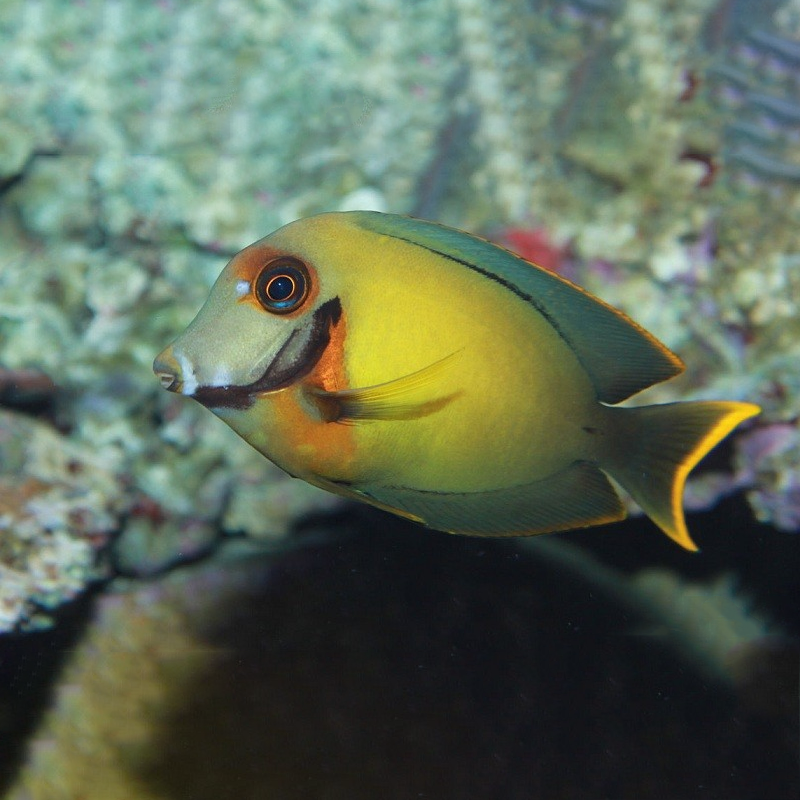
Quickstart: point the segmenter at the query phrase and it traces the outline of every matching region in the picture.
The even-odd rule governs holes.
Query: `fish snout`
[[[179,361],[175,358],[171,345],[157,356],[153,364],[153,371],[160,382],[162,387],[168,391],[182,393],[184,388],[184,378]]]

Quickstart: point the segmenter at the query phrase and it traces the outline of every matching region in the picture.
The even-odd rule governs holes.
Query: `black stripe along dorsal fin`
[[[666,380],[682,372],[684,367],[680,359],[650,334],[624,314],[568,281],[515,255],[501,247],[461,231],[438,224],[403,216],[364,211],[344,212],[364,229],[396,238],[429,250],[501,284],[533,306],[553,327],[572,349],[593,383],[599,402],[615,404],[652,385]]]

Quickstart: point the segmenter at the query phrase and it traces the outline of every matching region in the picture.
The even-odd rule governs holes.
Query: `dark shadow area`
[[[658,567],[671,570],[688,580],[706,580],[725,573],[734,573],[741,591],[750,596],[759,610],[794,636],[800,636],[800,618],[797,612],[800,593],[800,536],[757,522],[743,494],[735,494],[719,502],[712,511],[687,515],[687,525],[701,552],[693,553],[681,549],[659,531],[653,523],[641,516],[601,528],[568,532],[569,541],[580,545],[604,562],[625,572],[631,572],[645,568]]]
[[[26,739],[36,728],[47,708],[51,697],[52,688],[62,666],[73,647],[77,644],[91,612],[92,598],[96,593],[96,588],[59,610],[54,627],[45,631],[0,635],[0,797],[4,797],[24,756]]]
[[[333,544],[284,556],[260,596],[244,601],[222,628],[206,634],[207,642],[224,655],[191,686],[183,687],[184,704],[164,722],[158,739],[136,771],[155,791],[175,800],[356,800],[430,798],[437,800],[566,800],[796,798],[798,791],[796,726],[779,724],[748,709],[729,689],[708,683],[662,639],[633,635],[642,619],[588,581],[521,552],[510,542],[467,539],[429,532],[368,509],[338,521],[355,534]],[[629,552],[659,535],[632,521],[617,545]],[[610,529],[584,534],[613,541],[618,533]]]

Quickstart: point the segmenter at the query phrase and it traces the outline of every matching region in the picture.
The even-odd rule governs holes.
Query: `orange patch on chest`
[[[331,331],[330,341],[314,370],[298,384],[278,393],[269,401],[274,403],[277,416],[281,421],[281,447],[285,455],[284,462],[288,470],[302,476],[304,472],[330,480],[352,481],[358,473],[356,431],[355,426],[327,420],[307,390],[311,388],[338,391],[348,388],[344,365],[344,345],[346,337],[346,321],[344,313]]]

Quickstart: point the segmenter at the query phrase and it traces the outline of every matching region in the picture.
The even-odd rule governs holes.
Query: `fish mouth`
[[[199,386],[193,393],[193,398],[208,408],[246,410],[254,404],[258,395],[286,388],[309,374],[316,366],[330,342],[331,332],[341,317],[341,303],[337,296],[321,305],[313,314],[309,324],[293,330],[263,374],[253,382],[245,385]]]

